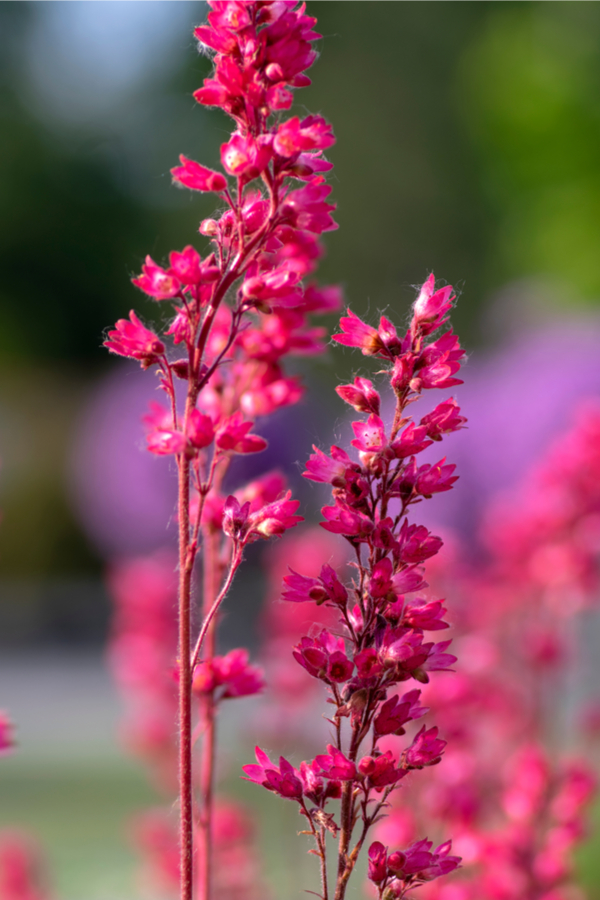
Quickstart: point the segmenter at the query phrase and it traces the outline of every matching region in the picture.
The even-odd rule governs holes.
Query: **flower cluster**
[[[439,462],[418,464],[418,454],[465,423],[454,400],[444,400],[418,422],[406,413],[423,391],[460,383],[455,376],[464,354],[451,330],[436,338],[434,333],[446,323],[454,297],[450,286],[436,290],[432,275],[420,290],[407,332],[401,335],[385,316],[376,330],[351,313],[341,319],[342,332],[333,338],[387,364],[388,375],[396,400],[393,422],[388,426],[380,416],[381,398],[371,380],[360,377],[338,389],[339,396],[368,418],[353,423],[357,458],[334,446],[328,455],[316,448],[304,472],[306,478],[331,485],[334,505],[324,507],[322,527],[326,533],[343,536],[351,552],[352,582],[345,584],[329,561],[311,576],[289,569],[281,598],[296,608],[308,603],[331,611],[333,623],[299,639],[292,656],[305,672],[326,686],[333,709],[331,717],[332,736],[326,752],[296,768],[282,756],[277,765],[258,747],[256,764],[243,767],[248,779],[283,797],[297,802],[314,838],[321,866],[323,898],[328,890],[326,830],[340,835],[335,898],[341,900],[367,835],[408,772],[439,764],[447,744],[435,727],[424,726],[415,733],[412,723],[429,711],[420,702],[419,688],[400,689],[408,680],[427,685],[431,672],[448,670],[457,659],[447,651],[450,641],[427,640],[426,633],[446,629],[444,601],[421,593],[427,588],[422,565],[440,550],[442,540],[408,519],[409,507],[436,493],[449,490],[455,481],[454,466]],[[408,887],[456,868],[459,858],[449,856],[449,843],[431,853],[431,844],[423,840],[409,851],[392,853],[374,881],[381,896],[401,896]],[[339,816],[327,809],[331,800],[340,800]],[[352,848],[353,831],[360,820],[363,828]],[[400,740],[410,729],[413,739]]]
[[[368,877],[376,885],[380,896],[392,899],[403,897],[408,890],[455,870],[460,864],[460,857],[450,855],[451,844],[449,841],[439,846],[432,852],[432,842],[424,839],[412,844],[403,851],[399,850],[389,854],[383,844],[377,841],[372,843],[369,849],[369,868]]]

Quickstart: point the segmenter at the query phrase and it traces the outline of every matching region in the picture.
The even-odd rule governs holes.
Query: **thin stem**
[[[219,593],[207,614],[201,627],[200,631],[191,659],[191,670],[196,665],[204,640],[214,618],[222,602],[229,590],[233,581],[236,572],[242,560],[242,555],[241,548],[237,547],[234,553],[226,579]]]
[[[191,689],[190,645],[191,641],[191,577],[192,567],[189,563],[189,460],[183,454],[178,458],[179,480],[178,502],[179,530],[179,714],[179,790],[180,814],[180,900],[193,900],[193,831]]]

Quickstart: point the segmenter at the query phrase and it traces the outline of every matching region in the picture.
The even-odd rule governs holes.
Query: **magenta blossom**
[[[194,670],[192,688],[197,695],[204,695],[218,690],[218,699],[225,699],[253,695],[262,692],[266,686],[263,669],[249,664],[249,653],[245,648],[231,650],[226,656],[216,656],[209,660],[198,664]]]
[[[380,735],[391,734],[402,735],[405,731],[404,726],[407,722],[418,718],[424,715],[429,711],[427,707],[420,706],[419,701],[421,693],[419,690],[412,690],[401,697],[393,696],[383,703],[374,722],[375,732]]]
[[[317,763],[324,775],[328,778],[341,781],[352,781],[356,775],[356,765],[351,761],[331,744],[327,744],[327,755],[318,755],[315,759],[315,763]]]
[[[406,766],[410,768],[420,768],[427,766],[435,765],[441,761],[441,757],[447,742],[438,738],[438,728],[434,727],[427,729],[423,726],[414,739],[411,745],[403,754],[403,761]]]
[[[353,385],[341,385],[336,388],[337,394],[358,412],[369,413],[379,416],[380,410],[380,395],[374,388],[372,382],[367,378],[355,377]]]
[[[104,345],[113,353],[139,360],[143,368],[147,368],[152,365],[158,363],[165,353],[165,347],[156,334],[143,325],[132,309],[129,315],[130,321],[123,319],[118,320],[113,331],[108,331],[108,340],[104,341]]]
[[[219,193],[227,189],[227,180],[222,174],[209,169],[192,160],[188,159],[184,155],[180,155],[180,159],[181,165],[173,168],[171,172],[175,183],[193,190],[215,192]]]
[[[142,275],[131,280],[135,285],[150,296],[157,300],[163,300],[172,299],[178,296],[181,290],[181,286],[177,278],[155,263],[148,255],[142,269]]]
[[[303,786],[299,773],[284,757],[280,757],[279,768],[275,766],[264,751],[256,746],[255,751],[258,765],[249,765],[243,766],[243,770],[246,774],[248,780],[257,783],[287,799],[302,800]]]

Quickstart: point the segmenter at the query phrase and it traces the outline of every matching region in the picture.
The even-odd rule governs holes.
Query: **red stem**
[[[179,528],[179,731],[179,790],[180,814],[180,900],[193,900],[193,830],[192,765],[191,692],[190,646],[191,642],[191,577],[193,557],[190,561],[189,532],[189,460],[183,455],[178,459],[179,479],[178,504]]]

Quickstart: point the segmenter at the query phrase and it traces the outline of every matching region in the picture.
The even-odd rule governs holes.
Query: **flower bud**
[[[218,234],[218,223],[213,218],[209,218],[202,221],[199,227],[199,232],[206,236],[213,237]]]

